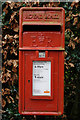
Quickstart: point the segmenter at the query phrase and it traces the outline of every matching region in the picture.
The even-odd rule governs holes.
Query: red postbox
[[[48,8],[37,8],[39,7],[31,8],[27,8],[25,7],[20,9],[20,16],[19,21],[20,19],[20,24],[19,31],[20,29],[19,36],[19,110],[20,114],[27,115],[60,115],[63,113],[64,85],[64,41],[65,21],[65,14],[64,9],[60,7]]]

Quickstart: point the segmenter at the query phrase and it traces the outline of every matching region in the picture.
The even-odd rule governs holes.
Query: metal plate
[[[39,58],[45,58],[45,52],[39,52]]]

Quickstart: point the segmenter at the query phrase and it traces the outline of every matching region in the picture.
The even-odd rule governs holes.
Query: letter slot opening
[[[60,33],[61,29],[61,25],[23,25],[23,32],[30,31],[57,31],[55,32],[59,31]]]

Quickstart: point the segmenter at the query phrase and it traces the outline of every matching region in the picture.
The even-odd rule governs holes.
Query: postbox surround
[[[64,41],[65,21],[65,15],[64,9],[60,7],[46,8],[27,8],[25,7],[20,9],[20,23],[19,42],[19,113],[25,115],[60,115],[63,113],[63,109],[64,85],[64,78],[63,80],[64,72]],[[51,61],[51,96],[32,96],[32,87],[33,75],[32,77],[33,71],[33,61]],[[48,34],[49,31],[39,31],[29,29],[28,30],[29,26],[33,28],[33,26],[39,26],[39,28],[45,26],[52,26],[58,30],[58,32],[55,31],[55,29],[50,31]],[[45,57],[43,58],[39,58],[39,52],[40,52],[43,51],[45,52]],[[30,72],[27,77],[26,73],[26,69],[28,74],[28,72]],[[31,43],[29,45],[28,39],[33,43]],[[32,37],[30,39],[31,34],[35,37]],[[37,105],[36,107],[36,103],[39,103],[38,107]],[[43,106],[41,107],[40,105],[42,102]],[[29,70],[26,67],[27,64],[27,67],[30,67]],[[44,39],[46,39],[47,42],[44,43],[45,40]],[[27,79],[28,79],[30,83],[28,83]],[[35,38],[36,34],[38,37]],[[28,100],[30,105],[29,107],[28,102]],[[45,38],[46,34],[47,34],[47,37]],[[43,40],[43,43],[40,43],[40,41],[42,42]],[[31,54],[33,56],[30,58]],[[53,40],[56,39],[56,42]],[[52,28],[50,27],[49,27],[50,29]],[[26,63],[30,62],[29,63],[29,64]],[[55,35],[52,34],[54,33]],[[27,40],[26,38],[27,35]],[[60,42],[59,40],[60,37]],[[45,109],[44,107],[45,104]],[[59,30],[58,28],[59,26]],[[49,36],[50,34],[50,38]],[[54,41],[54,45],[53,43]],[[55,65],[56,63],[56,67]],[[57,74],[56,72],[57,70]],[[29,87],[29,91],[28,89]],[[30,96],[29,94],[30,92]],[[39,109],[40,107],[40,111]]]

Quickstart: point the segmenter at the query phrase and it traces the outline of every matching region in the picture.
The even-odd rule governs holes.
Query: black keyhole
[[[28,83],[30,83],[30,80],[28,80]]]

